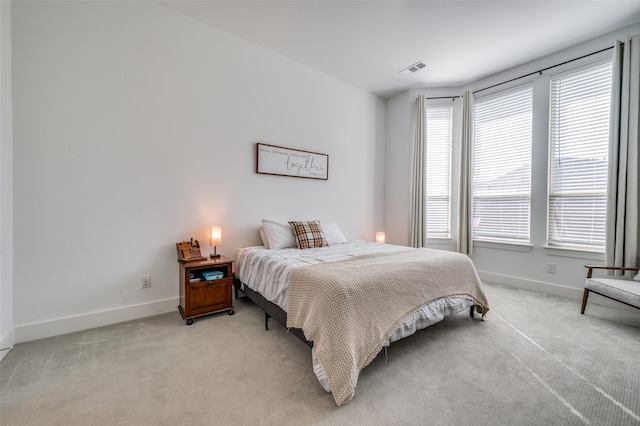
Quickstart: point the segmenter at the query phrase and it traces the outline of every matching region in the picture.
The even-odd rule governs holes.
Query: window
[[[475,112],[474,162],[473,179],[473,238],[479,240],[521,243],[529,242],[531,191],[532,125],[532,87],[528,85],[476,100]]]
[[[548,244],[559,246],[579,246],[596,249],[604,249],[605,239],[605,220],[610,109],[612,74],[611,62],[551,79],[550,118]]]
[[[426,204],[427,238],[450,238],[451,160],[452,132],[452,107],[447,105],[442,107],[427,107],[426,152]]]

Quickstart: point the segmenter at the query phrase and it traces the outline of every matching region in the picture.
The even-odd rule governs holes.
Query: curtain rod
[[[432,97],[425,97],[426,100],[446,99],[449,99],[454,100],[461,97],[460,95],[456,95],[454,96],[450,96]]]
[[[539,74],[550,69],[560,66],[582,59],[608,50],[613,49],[614,45],[609,47],[605,48],[567,61],[554,65],[520,76],[503,82],[499,83],[477,90],[473,92],[475,94],[479,92],[493,88],[519,79],[527,77],[532,75]]]
[[[452,99],[452,100],[462,97],[458,95],[454,96],[450,96],[432,97],[426,97],[424,98],[428,100],[443,99]]]

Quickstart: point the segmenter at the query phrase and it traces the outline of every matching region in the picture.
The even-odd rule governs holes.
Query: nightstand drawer
[[[223,278],[209,281],[202,281],[195,283],[190,283],[187,285],[186,304],[189,308],[186,314],[188,316],[225,309],[231,306],[232,298],[232,278]]]

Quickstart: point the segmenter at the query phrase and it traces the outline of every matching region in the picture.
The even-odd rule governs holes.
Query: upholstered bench
[[[599,269],[623,271],[633,271],[637,274],[638,268],[615,267],[611,267],[591,265],[585,265],[588,269],[581,309],[581,314],[584,314],[585,309],[589,292],[593,292],[600,295],[636,308],[640,308],[640,283],[629,277],[623,276],[593,277],[593,269]]]

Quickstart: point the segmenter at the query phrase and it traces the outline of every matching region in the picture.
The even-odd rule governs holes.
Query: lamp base
[[[221,255],[219,254],[211,254],[210,257],[212,259],[216,259],[221,257]]]

